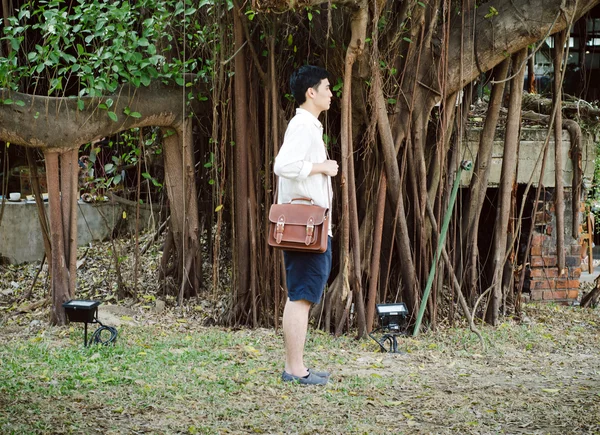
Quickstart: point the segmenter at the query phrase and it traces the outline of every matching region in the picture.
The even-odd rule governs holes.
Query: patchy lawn
[[[213,434],[217,433],[390,434],[600,434],[600,311],[575,307],[525,305],[528,321],[520,324],[508,318],[497,328],[480,327],[486,341],[486,350],[467,329],[440,328],[437,332],[424,334],[417,339],[403,337],[398,340],[403,354],[381,354],[372,340],[356,341],[349,337],[335,338],[314,330],[310,332],[306,362],[318,369],[329,369],[333,374],[326,388],[283,384],[280,380],[283,354],[281,334],[270,330],[232,330],[202,327],[190,311],[168,309],[160,314],[139,306],[130,316],[122,316],[116,346],[83,348],[83,324],[49,328],[40,314],[10,314],[8,309],[0,310],[0,434]]]

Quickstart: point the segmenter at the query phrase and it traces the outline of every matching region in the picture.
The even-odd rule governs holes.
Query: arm
[[[303,180],[312,175],[322,174],[329,176],[333,176],[337,175],[338,169],[338,163],[334,160],[326,160],[317,164],[305,159],[310,149],[310,138],[306,136],[306,127],[299,124],[291,124],[286,131],[283,144],[274,162],[274,170],[275,174],[281,177],[291,179]]]
[[[308,175],[322,174],[333,177],[337,175],[338,171],[338,165],[337,161],[333,160],[327,160],[321,163],[312,163],[312,169]]]

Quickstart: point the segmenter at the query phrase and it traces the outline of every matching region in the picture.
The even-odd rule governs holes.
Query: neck
[[[316,118],[318,118],[322,111],[318,109],[312,104],[310,104],[310,101],[306,101],[306,102],[299,106],[301,108],[311,113]]]

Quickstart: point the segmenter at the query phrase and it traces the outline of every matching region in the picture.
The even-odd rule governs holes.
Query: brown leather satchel
[[[322,253],[326,251],[328,246],[328,235],[330,222],[328,208],[316,206],[310,198],[294,198],[289,203],[281,204],[273,204],[270,209],[269,216],[269,229],[268,242],[270,246],[286,250]],[[293,204],[297,200],[308,201],[312,204]]]

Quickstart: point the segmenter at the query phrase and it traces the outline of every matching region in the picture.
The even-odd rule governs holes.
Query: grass
[[[283,356],[281,335],[269,330],[233,330],[201,327],[179,321],[120,327],[116,345],[84,347],[81,323],[62,328],[45,327],[37,330],[7,320],[0,331],[0,434],[130,434],[296,433],[306,434],[437,433],[478,434],[507,433],[600,433],[600,381],[597,376],[597,357],[600,347],[598,311],[550,307],[532,308],[532,324],[519,324],[509,319],[497,328],[481,328],[489,347],[484,351],[469,330],[446,328],[414,338],[400,338],[400,348],[408,353],[402,355],[378,354],[376,344],[369,340],[356,341],[349,337],[336,338],[311,330],[307,347],[307,361],[316,368],[333,371],[331,382],[324,388],[284,384],[280,380]]]

